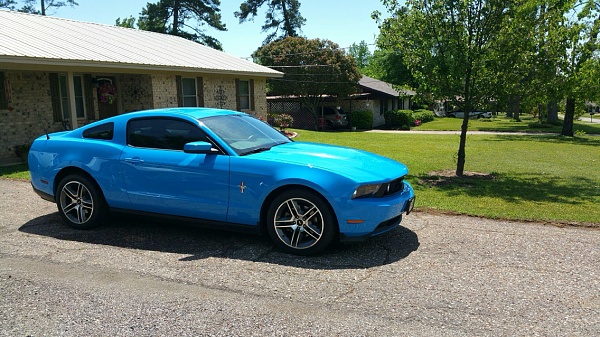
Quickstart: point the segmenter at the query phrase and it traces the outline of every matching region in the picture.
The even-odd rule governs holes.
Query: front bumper
[[[388,197],[379,198],[357,199],[349,201],[343,211],[338,215],[338,221],[340,232],[340,241],[347,242],[363,241],[371,237],[388,231],[396,227],[401,223],[403,214],[408,214],[414,209],[415,198],[413,188],[405,181],[406,186],[402,192]]]

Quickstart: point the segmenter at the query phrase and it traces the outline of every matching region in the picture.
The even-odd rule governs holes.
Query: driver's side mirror
[[[213,150],[212,144],[202,141],[195,141],[197,142],[192,142],[184,144],[184,149],[183,149],[185,153],[196,154],[209,154],[217,152],[216,150]]]

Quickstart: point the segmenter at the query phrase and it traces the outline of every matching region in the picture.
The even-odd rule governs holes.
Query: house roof
[[[273,77],[282,77],[282,73],[246,60],[238,58],[189,40],[176,36],[127,28],[10,11],[0,10],[0,68],[2,64],[74,67],[82,67],[144,71],[165,71],[213,73]]]
[[[416,92],[406,89],[401,89],[401,91],[398,91],[392,87],[393,86],[389,83],[366,76],[362,76],[362,77],[359,81],[359,86],[364,89],[371,91],[375,91],[395,97],[406,96],[415,96]]]

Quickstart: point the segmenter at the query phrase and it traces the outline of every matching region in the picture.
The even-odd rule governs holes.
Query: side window
[[[92,127],[83,131],[83,137],[92,139],[111,140],[113,139],[114,129],[114,123],[111,122]]]
[[[162,118],[150,118],[146,119],[130,120],[127,127],[127,139],[128,145],[138,147],[177,150],[183,150],[184,145],[189,142],[198,141],[204,141],[209,142],[208,138],[197,126],[183,120]]]

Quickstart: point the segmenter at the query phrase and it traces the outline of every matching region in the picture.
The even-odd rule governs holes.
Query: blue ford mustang
[[[394,228],[400,223],[403,214],[411,211],[414,204],[414,190],[404,178],[408,171],[405,165],[384,157],[355,149],[311,143],[294,142],[267,124],[247,114],[225,110],[201,108],[170,108],[124,114],[96,122],[74,130],[43,135],[33,142],[28,158],[33,189],[43,198],[56,203],[61,217],[71,227],[81,229],[93,228],[106,220],[110,210],[149,214],[191,220],[204,225],[227,229],[247,229],[268,233],[277,247],[286,252],[303,255],[315,254],[323,250],[334,240],[359,241]]]

